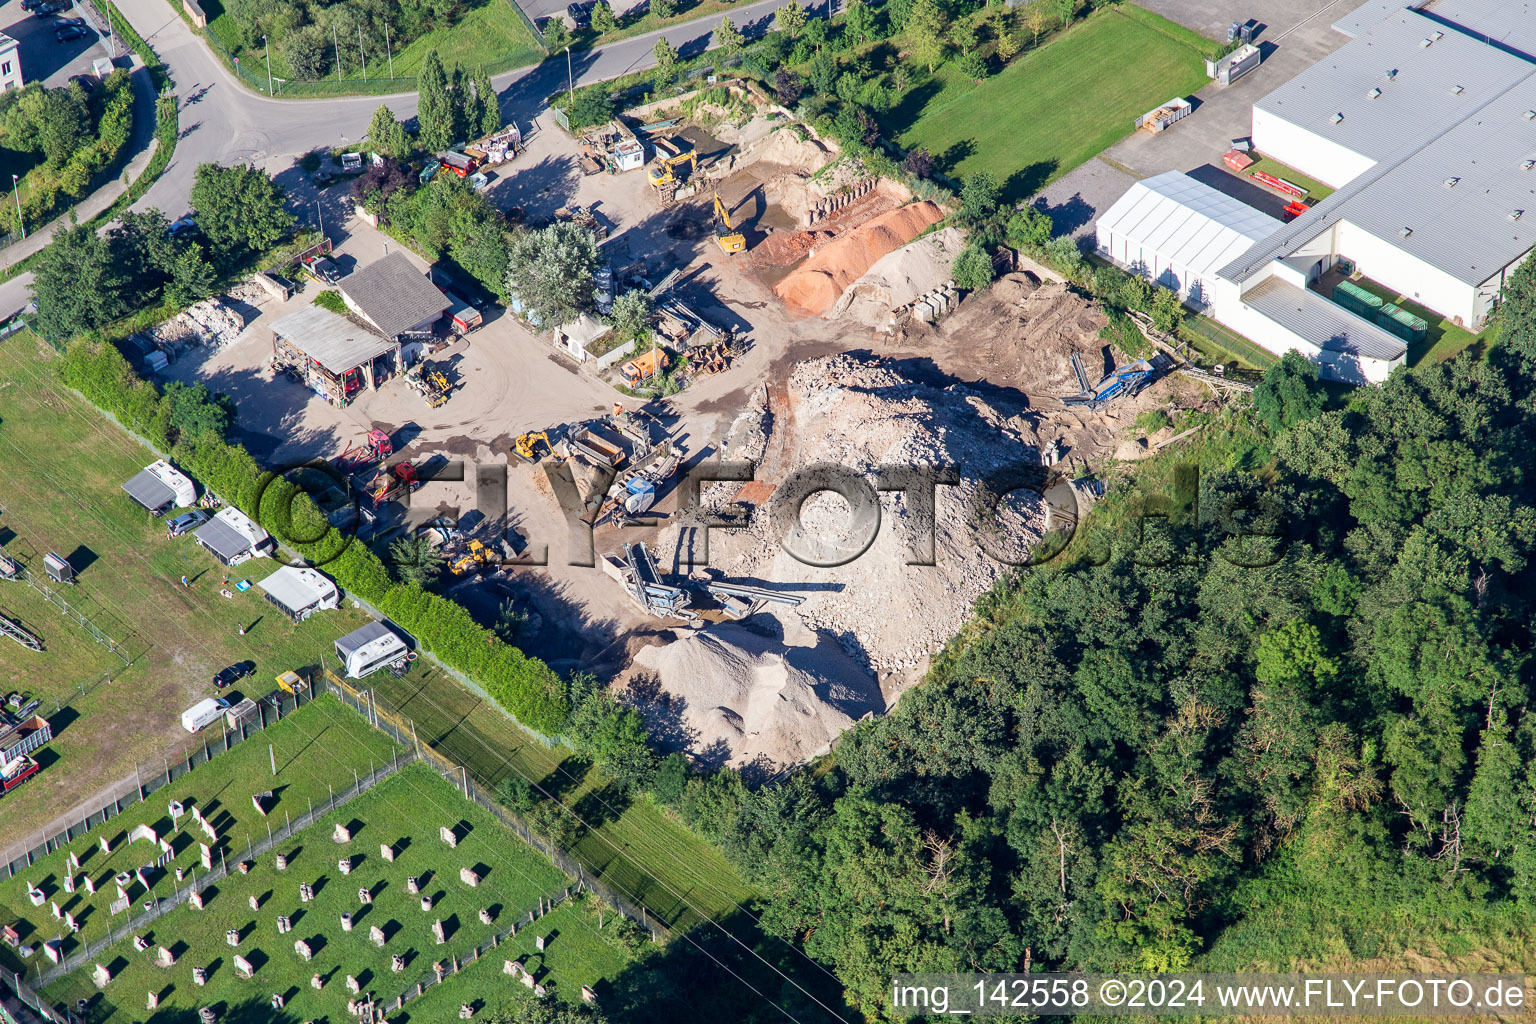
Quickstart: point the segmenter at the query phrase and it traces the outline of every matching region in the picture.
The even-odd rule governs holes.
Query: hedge
[[[288,547],[323,568],[356,597],[380,609],[444,664],[470,677],[517,720],[542,733],[557,736],[565,726],[569,708],[564,682],[547,665],[500,641],[492,631],[478,625],[462,605],[415,585],[394,582],[383,562],[361,542],[332,530],[323,512],[299,483],[262,469],[246,449],[207,431],[195,436],[178,436],[168,403],[153,384],[139,377],[119,351],[109,342],[78,340],[67,347],[60,365],[61,380],[175,460],[207,488],[253,517]]]

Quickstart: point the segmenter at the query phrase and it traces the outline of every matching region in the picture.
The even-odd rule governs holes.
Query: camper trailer
[[[336,656],[349,678],[360,679],[381,668],[407,659],[411,653],[402,638],[382,622],[373,622],[335,641]]]

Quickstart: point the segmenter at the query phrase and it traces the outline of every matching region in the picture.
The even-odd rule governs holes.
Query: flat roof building
[[[1352,40],[1253,104],[1252,138],[1259,153],[1337,188],[1288,224],[1280,224],[1199,277],[1195,305],[1274,352],[1301,351],[1319,362],[1326,376],[1357,383],[1376,382],[1406,360],[1407,342],[1421,340],[1426,324],[1393,305],[1399,295],[1461,326],[1478,330],[1487,320],[1509,275],[1536,246],[1536,23],[1525,0],[1370,0],[1334,24]],[[1157,259],[1176,256],[1171,230],[1129,226],[1138,206],[1120,201],[1099,225],[1100,250],[1129,266],[1129,243],[1154,240]],[[1174,226],[1207,216],[1212,199],[1187,185],[1165,183],[1133,191],[1142,209],[1156,209],[1150,190],[1187,209],[1159,213]],[[1374,323],[1330,299],[1337,277],[1361,277],[1390,293]],[[1166,272],[1160,265],[1147,264],[1149,277]]]
[[[368,327],[316,305],[312,305],[272,323],[274,360],[280,365],[292,367],[300,372],[307,386],[338,407],[347,406],[363,388],[376,388],[393,373],[402,372],[400,345],[395,339],[383,337]]]
[[[20,62],[18,41],[5,33],[0,33],[0,92],[21,88],[24,83]]]

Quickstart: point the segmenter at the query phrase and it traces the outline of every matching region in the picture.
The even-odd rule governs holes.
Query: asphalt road
[[[385,103],[402,119],[416,114],[416,93],[332,99],[272,99],[251,91],[229,72],[165,0],[118,0],[118,7],[170,69],[181,106],[181,134],[172,163],[134,208],[156,207],[173,220],[189,211],[187,202],[197,165],[204,163],[260,162],[275,156],[299,155],[324,145],[343,145],[364,136],[372,112]],[[526,122],[543,113],[547,97],[573,82],[579,85],[609,79],[652,66],[656,38],[664,35],[684,58],[695,56],[709,47],[716,15],[621,41],[600,49],[570,53],[568,62],[556,60],[493,77],[505,119]],[[765,0],[736,7],[730,13],[738,28],[750,37],[769,29],[779,0]],[[29,300],[30,274],[22,274],[0,285],[0,311],[21,310]]]

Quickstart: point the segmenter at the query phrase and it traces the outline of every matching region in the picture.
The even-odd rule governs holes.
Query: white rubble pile
[[[773,499],[753,511],[746,529],[710,531],[710,565],[732,578],[767,580],[798,592],[806,601],[793,611],[807,626],[828,632],[853,656],[880,674],[910,674],[959,630],[975,602],[1009,567],[984,553],[973,532],[974,509],[981,480],[1005,465],[1038,464],[1039,452],[975,395],[958,385],[945,388],[914,382],[877,358],[841,355],[804,361],[793,368],[787,387],[790,411],[771,409],[763,392],[733,425],[722,447],[722,459],[758,461],[757,479],[779,483],[797,469],[828,462],[855,469],[873,484],[876,466],[954,465],[960,470],[960,484],[936,489],[935,566],[906,565],[909,537],[917,534],[905,494],[894,491],[880,493],[881,524],[869,549],[844,566],[822,567],[805,564],[782,547],[793,513],[776,523]],[[993,544],[1018,559],[1046,530],[1046,504],[1036,495],[1021,490],[1009,496],[985,526],[1004,540]],[[803,503],[799,527],[809,546],[835,551],[856,532],[842,496],[822,491]],[[675,524],[657,539],[657,556],[664,568],[685,569],[688,553],[700,551],[697,529]],[[722,506],[733,501],[740,484],[718,484],[705,491],[704,501]]]
[[[190,344],[201,344],[217,349],[233,342],[245,328],[245,319],[239,312],[215,298],[198,302],[181,313],[151,329],[149,333],[158,346],[179,350]]]

